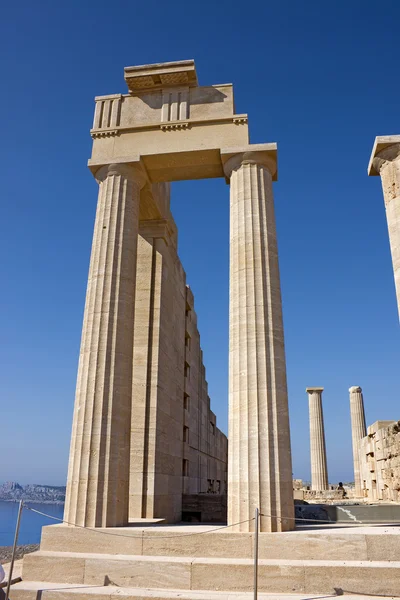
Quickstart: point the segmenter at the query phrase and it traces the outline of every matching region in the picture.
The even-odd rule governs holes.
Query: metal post
[[[258,590],[258,555],[259,521],[259,510],[257,507],[255,510],[255,525],[254,548],[254,600],[257,600]]]
[[[19,532],[22,513],[23,507],[23,502],[24,501],[20,500],[18,513],[16,526],[15,533],[13,549],[8,578],[6,591],[5,596],[5,600],[9,600],[9,594],[12,578],[14,564]]]

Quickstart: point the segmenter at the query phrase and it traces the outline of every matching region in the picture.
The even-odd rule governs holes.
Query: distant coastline
[[[41,500],[24,498],[18,499],[13,499],[0,497],[0,501],[4,502],[13,503],[19,503],[21,499],[25,503],[29,504],[30,503],[34,504],[53,505],[64,505],[66,501],[56,500]]]
[[[47,505],[51,504],[56,505],[63,505],[65,501],[66,486],[54,486],[34,484],[22,485],[17,482],[7,482],[0,485],[0,501],[7,502],[18,502],[22,500],[27,503],[31,503]]]

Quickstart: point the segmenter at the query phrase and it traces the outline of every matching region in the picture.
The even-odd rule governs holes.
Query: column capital
[[[234,148],[221,149],[221,159],[224,171],[227,181],[230,179],[232,172],[236,170],[244,164],[257,164],[266,168],[270,173],[275,182],[277,179],[277,143],[268,143],[264,144],[251,144],[246,146]]]
[[[389,136],[376,136],[368,167],[368,175],[373,176],[378,176],[382,167],[386,162],[390,162],[400,157],[400,135],[393,135]]]
[[[314,393],[318,393],[321,394],[324,390],[324,388],[322,387],[307,387],[306,389],[306,393],[310,394]]]
[[[100,183],[110,176],[117,175],[123,176],[127,179],[136,183],[140,188],[143,188],[147,181],[147,177],[144,169],[139,160],[138,162],[132,163],[113,163],[101,166],[99,169],[94,172],[94,176],[98,183]]]
[[[362,388],[359,386],[353,386],[349,388],[349,392],[351,393],[355,393],[357,392],[361,393],[362,392]]]

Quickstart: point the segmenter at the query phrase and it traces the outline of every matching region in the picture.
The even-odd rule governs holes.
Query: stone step
[[[181,590],[177,589],[165,590],[161,589],[123,588],[112,586],[90,586],[78,584],[52,583],[24,581],[12,587],[11,600],[57,600],[111,600],[118,597],[122,597],[126,600],[254,600],[253,592],[230,592],[195,590]],[[310,600],[310,596],[302,594],[274,594],[258,593],[258,600]],[[376,596],[354,595],[342,594],[340,600],[376,600]],[[319,595],[314,595],[312,600],[325,600],[327,596]]]
[[[229,558],[253,558],[254,534],[248,533],[230,533],[225,530],[217,531],[212,527],[201,526],[142,528],[85,529],[60,525],[53,525],[42,528],[41,550],[50,551],[58,551],[64,549],[72,552],[91,553],[95,547],[97,553],[154,556],[167,556]],[[395,560],[400,560],[400,528],[390,527],[361,527],[300,530],[284,533],[260,533],[259,538],[259,555],[260,559],[339,560]]]
[[[237,592],[250,592],[253,588],[253,574],[254,564],[252,559],[230,558],[212,558],[120,555],[84,553],[39,551],[24,557],[22,580],[69,583],[96,586],[112,585],[123,587],[199,590]],[[293,593],[336,594],[338,590],[347,593],[394,596],[400,591],[400,561],[391,562],[387,561],[299,560],[261,559],[259,563],[259,592],[274,593]]]

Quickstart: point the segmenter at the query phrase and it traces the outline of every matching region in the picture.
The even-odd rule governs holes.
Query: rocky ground
[[[24,555],[28,553],[33,552],[39,549],[39,544],[30,544],[28,545],[22,545],[17,547],[16,554],[16,560],[21,559]],[[12,551],[12,546],[0,546],[0,564],[8,563],[11,561]]]

